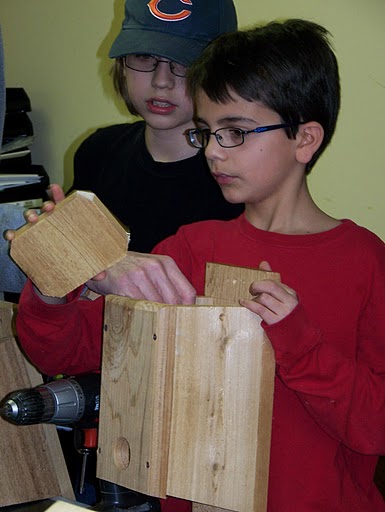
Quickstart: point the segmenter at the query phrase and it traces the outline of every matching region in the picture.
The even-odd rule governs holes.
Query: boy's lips
[[[176,105],[173,104],[164,99],[154,98],[152,98],[146,101],[146,102],[148,110],[153,113],[158,114],[168,114],[172,112],[176,109]]]
[[[217,172],[213,172],[212,175],[219,185],[227,185],[232,183],[235,179],[235,177],[224,173]]]

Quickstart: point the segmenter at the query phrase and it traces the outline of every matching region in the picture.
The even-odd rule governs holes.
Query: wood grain
[[[167,492],[171,495],[232,510],[247,512],[260,509],[255,500],[264,502],[269,465],[266,459],[270,444],[271,411],[274,371],[274,359],[271,346],[260,326],[260,318],[244,308],[227,306],[207,307],[177,308],[176,346],[169,463]]]
[[[204,303],[210,300],[212,304],[238,304],[239,298],[251,298],[249,290],[250,284],[254,281],[259,281],[265,279],[271,279],[276,281],[280,281],[280,274],[275,272],[270,272],[252,268],[213,263],[206,263],[205,288],[205,297],[197,299]],[[263,430],[265,436],[263,445],[259,446],[259,457],[261,468],[265,467],[267,471],[256,472],[256,484],[254,490],[254,508],[253,512],[263,512],[266,510],[267,498],[268,472],[270,453],[270,441],[271,431],[264,429]],[[261,368],[265,375],[261,375],[261,382],[268,382],[272,377],[274,362],[274,354]],[[230,512],[224,509],[207,505],[202,503],[193,503],[193,512]],[[268,418],[272,413],[272,397],[268,391],[265,396],[262,392],[260,406],[266,413]]]
[[[45,499],[60,496],[73,500],[74,496],[55,426],[49,425],[16,426],[0,418],[0,506],[12,505]],[[14,318],[16,311],[16,305],[0,301],[0,399],[5,398],[10,392],[20,389],[33,387],[42,383],[42,377],[27,360],[20,350],[15,339]]]
[[[148,495],[165,497],[166,493],[172,392],[172,381],[174,358],[174,338],[175,308],[155,303],[114,296],[108,296],[106,300],[105,315],[105,330],[103,355],[101,401],[97,474],[99,477]]]
[[[87,281],[92,277],[124,258],[127,250],[128,235],[120,224],[93,193],[81,191],[75,191],[57,205],[52,213],[43,213],[36,224],[26,224],[16,231],[15,239],[11,243],[10,255],[24,272],[34,283],[42,293],[48,296],[62,297]]]
[[[146,494],[162,497],[166,494],[191,500],[195,512],[217,512],[231,510],[242,512],[264,512],[266,508],[275,363],[272,348],[260,324],[260,318],[244,308],[227,304],[237,304],[239,297],[246,296],[251,282],[263,278],[279,279],[279,275],[236,267],[233,275],[231,266],[209,264],[206,290],[215,297],[202,297],[195,306],[174,306],[110,296],[106,300],[99,439],[98,476]]]
[[[265,271],[252,268],[227,265],[210,262],[206,264],[205,287],[205,296],[216,299],[215,303],[238,305],[239,298],[251,298],[249,288],[252,282],[266,279],[270,279],[276,281],[280,281],[280,274],[275,272]]]

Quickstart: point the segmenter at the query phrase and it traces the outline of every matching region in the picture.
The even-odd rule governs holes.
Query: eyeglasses
[[[191,129],[187,132],[191,143],[194,147],[201,148],[205,148],[209,145],[210,136],[214,135],[219,145],[225,148],[233,148],[242,145],[245,141],[245,135],[252,133],[261,133],[274,130],[293,127],[303,123],[304,122],[292,123],[277,124],[260,127],[258,127],[252,130],[244,130],[236,128],[221,128],[212,133],[208,128],[201,128]]]
[[[153,72],[157,67],[160,62],[164,63],[168,63],[170,68],[171,73],[179,77],[185,77],[187,73],[187,67],[174,61],[164,60],[152,55],[140,54],[133,54],[131,55],[125,55],[124,60],[125,66],[133,70],[141,72]]]

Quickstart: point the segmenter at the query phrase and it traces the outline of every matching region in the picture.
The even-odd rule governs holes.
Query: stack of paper
[[[34,133],[32,123],[28,114],[31,110],[31,104],[28,96],[23,88],[6,88],[6,113],[5,117],[3,139],[0,143],[0,203],[7,203],[16,204],[25,208],[40,207],[47,198],[46,190],[49,185],[49,178],[43,166],[32,164],[31,147],[34,141]]]
[[[8,188],[18,187],[32,184],[41,183],[43,178],[43,177],[37,174],[0,174],[0,191],[4,190]]]

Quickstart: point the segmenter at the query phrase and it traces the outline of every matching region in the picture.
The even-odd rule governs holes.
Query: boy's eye
[[[239,129],[235,128],[228,128],[227,130],[227,134],[230,139],[231,140],[235,142],[242,140],[243,136],[243,131]]]
[[[150,55],[140,54],[136,54],[135,57],[137,60],[148,61],[153,61],[154,59],[154,57]]]
[[[239,129],[233,128],[229,128],[228,130],[230,134],[234,137],[236,137],[240,138],[242,135],[242,131]]]
[[[172,72],[176,72],[174,73],[178,76],[185,76],[187,71],[187,67],[183,65],[172,61],[170,64]]]

